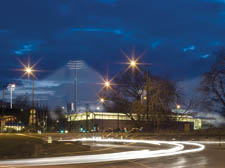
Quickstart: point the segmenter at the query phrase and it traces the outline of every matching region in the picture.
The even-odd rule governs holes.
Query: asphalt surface
[[[183,154],[172,156],[168,156],[152,158],[132,160],[117,161],[109,162],[94,163],[84,164],[65,165],[51,166],[37,166],[40,168],[44,167],[49,168],[106,168],[144,168],[190,168],[225,168],[225,144],[205,144],[206,149],[200,152]],[[136,144],[130,143],[126,144],[110,143],[93,143],[85,142],[92,146],[92,150],[96,151],[101,151],[105,153],[121,152],[128,151],[133,151],[147,149],[151,149],[152,147],[151,145],[141,144]],[[0,166],[1,167],[7,167],[14,168],[14,166]],[[188,144],[185,148],[192,148]],[[167,146],[163,146],[163,148],[170,148]]]

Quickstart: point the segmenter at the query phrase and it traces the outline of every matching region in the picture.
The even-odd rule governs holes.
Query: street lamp
[[[136,67],[137,63],[136,60],[131,60],[130,63],[131,68],[132,67]]]
[[[146,65],[146,88],[147,86],[146,91],[147,93],[145,97],[143,98],[146,100],[147,104],[147,121],[149,121],[149,87],[150,83],[149,72],[149,65],[151,64],[147,63],[140,63],[138,62],[140,58],[140,55],[139,57],[135,59],[133,55],[132,58],[130,58],[127,56],[125,57],[127,57],[129,62],[128,65],[129,65],[127,69],[132,68],[132,69],[136,68],[139,72],[140,70],[137,65],[141,64]]]
[[[29,74],[32,72],[32,69],[28,67],[24,70]]]
[[[182,106],[178,104],[176,107],[178,109],[182,108],[180,107]]]
[[[19,69],[19,71],[21,71],[25,73],[21,76],[23,77],[27,75],[27,76],[29,80],[31,75],[32,79],[32,107],[34,107],[34,80],[36,77],[34,73],[38,71],[39,70],[36,70],[34,69],[36,65],[41,61],[39,59],[35,64],[31,65],[30,66],[30,61],[28,58],[28,63],[26,66],[19,58],[18,60],[23,67],[23,69]]]
[[[105,88],[108,94],[108,90],[111,89],[112,89],[112,84],[113,86],[112,81],[113,80],[103,79],[102,78],[103,82],[104,83],[101,83],[103,91]]]
[[[105,102],[105,99],[104,98],[100,98],[100,102],[103,103]]]
[[[36,110],[34,108],[35,105],[34,100],[34,80],[36,77],[34,73],[35,72],[39,71],[34,69],[36,65],[41,61],[39,59],[35,64],[31,65],[30,66],[30,61],[28,58],[28,63],[26,66],[19,58],[18,60],[23,67],[23,69],[19,69],[19,70],[24,72],[25,73],[21,76],[23,77],[27,75],[28,79],[29,79],[31,75],[32,77],[32,108],[30,110],[29,124],[32,125],[34,125],[36,122]]]
[[[110,81],[105,81],[104,86],[107,88],[111,87],[110,86]]]
[[[7,87],[10,92],[10,109],[12,109],[12,93],[15,89],[16,85],[14,84],[9,84],[8,87]]]
[[[33,74],[34,70],[32,69],[33,68],[28,65],[29,66],[25,67],[24,71],[28,76],[29,79],[29,76],[32,76],[32,107],[34,107],[34,72]]]
[[[113,81],[113,79],[109,79],[108,76],[105,78],[104,78],[100,76],[100,77],[102,81],[102,82],[98,84],[102,85],[101,90],[101,91],[105,89],[107,92],[108,94],[108,91],[114,89],[111,87],[115,84],[111,81]]]
[[[104,114],[102,110],[102,112],[102,134],[103,132],[103,126]],[[105,99],[101,97],[100,100],[100,101],[102,104],[103,105],[105,101]]]

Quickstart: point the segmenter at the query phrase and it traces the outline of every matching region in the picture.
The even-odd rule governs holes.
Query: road
[[[186,167],[215,168],[225,168],[225,144],[205,144],[205,149],[202,148],[202,145],[198,146],[198,144],[203,144],[203,142],[196,142],[192,143],[184,142],[176,142],[166,141],[165,143],[160,141],[160,146],[155,141],[150,143],[138,142],[139,143],[129,142],[124,143],[118,142],[86,142],[91,145],[93,150],[104,151],[104,155],[102,155],[102,152],[97,154],[79,156],[79,158],[69,158],[72,159],[71,165],[66,158],[62,159],[65,165],[57,165],[51,166],[51,164],[57,164],[57,162],[61,162],[60,159],[57,159],[52,162],[48,162],[49,165],[39,166],[37,167],[58,168],[62,167],[65,168],[97,168],[101,167],[106,168],[134,168],[138,167],[151,168],[182,168]],[[36,167],[26,164],[26,160],[19,163],[21,164],[15,163],[4,164],[0,161],[0,167],[9,167],[13,168],[18,166],[22,167],[27,166],[27,168],[32,167]],[[110,154],[116,153],[117,160],[114,160],[115,156]],[[79,161],[75,163],[72,163],[75,159]],[[150,152],[160,151],[156,153],[149,153],[150,149]],[[159,152],[168,153],[165,155]],[[182,147],[180,144],[183,144],[183,150]],[[140,159],[134,159],[134,157],[138,158]],[[80,161],[83,164],[79,164]],[[187,153],[183,151],[188,151]],[[97,160],[97,163],[94,162]],[[190,151],[195,150],[197,151]],[[133,153],[138,152],[135,154]]]

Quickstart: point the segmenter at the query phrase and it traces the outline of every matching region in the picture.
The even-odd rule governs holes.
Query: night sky
[[[12,81],[17,82],[22,73],[13,70],[21,67],[16,58],[26,60],[29,54],[31,61],[36,62],[39,58],[43,58],[36,68],[45,70],[44,72],[37,75],[39,80],[43,80],[65,66],[69,60],[74,59],[82,60],[98,73],[104,75],[109,71],[109,74],[114,75],[120,71],[124,66],[118,63],[126,61],[126,57],[123,55],[122,50],[129,54],[134,49],[138,55],[145,51],[142,61],[151,63],[151,72],[158,75],[167,77],[177,81],[189,81],[198,78],[203,72],[207,71],[215,59],[213,52],[224,46],[225,40],[225,0],[113,0],[5,0],[0,0],[0,55],[1,59],[0,64],[0,83],[2,86]]]

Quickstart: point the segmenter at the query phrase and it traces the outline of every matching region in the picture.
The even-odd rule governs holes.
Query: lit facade
[[[66,115],[68,121],[71,122],[79,122],[79,126],[82,127],[86,127],[87,123],[89,128],[91,124],[93,126],[94,125],[100,129],[100,130],[105,129],[114,129],[121,128],[119,129],[128,128],[134,128],[132,120],[125,114],[123,113],[119,113],[99,112],[84,112],[82,113],[78,113],[74,114]],[[191,117],[193,116],[185,115],[175,115],[174,113],[173,117],[174,117],[176,121],[187,124],[189,123],[194,126],[193,127],[194,130],[197,130],[202,128],[202,119]],[[133,114],[133,118],[135,119],[137,118],[136,114]]]

